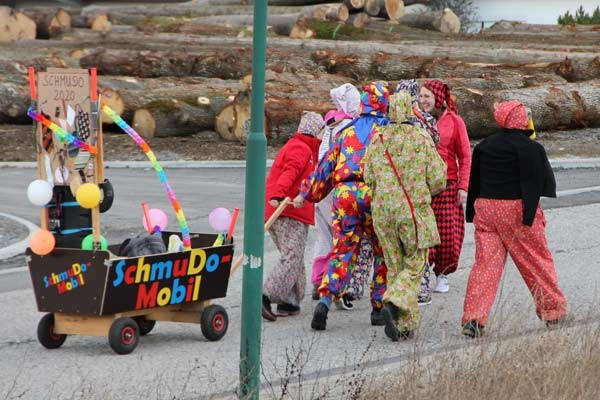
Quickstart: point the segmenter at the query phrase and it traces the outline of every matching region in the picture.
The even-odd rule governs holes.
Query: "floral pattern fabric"
[[[391,302],[400,308],[399,328],[411,330],[416,329],[419,323],[419,316],[417,300],[428,248],[440,242],[433,212],[431,208],[431,197],[444,189],[446,181],[446,168],[443,160],[436,151],[433,141],[427,132],[409,122],[413,114],[410,104],[410,95],[406,92],[399,92],[390,98],[390,119],[395,122],[381,129],[379,137],[373,140],[365,157],[364,179],[372,190],[373,196],[372,205],[373,221],[377,236],[380,239],[388,268],[388,285],[383,302]],[[388,153],[400,177],[400,182],[385,152]]]

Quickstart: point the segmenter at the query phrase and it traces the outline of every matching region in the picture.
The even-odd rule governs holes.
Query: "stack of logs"
[[[217,131],[224,140],[245,140],[250,113],[251,38],[245,36],[246,31],[231,26],[208,24],[205,19],[220,17],[233,10],[239,11],[238,18],[251,18],[252,6],[240,4],[239,0],[196,0],[183,4],[144,5],[144,15],[133,5],[96,6],[70,11],[70,28],[55,28],[57,22],[66,20],[61,10],[37,9],[16,11],[0,6],[0,34],[11,33],[13,42],[0,44],[0,123],[29,123],[25,113],[29,104],[26,67],[32,65],[39,69],[49,67],[98,68],[102,99],[145,136],[191,135],[203,131]],[[532,107],[538,130],[600,126],[600,46],[596,31],[579,27],[564,29],[504,23],[486,33],[475,35],[445,35],[434,31],[424,38],[422,31],[389,35],[378,41],[328,40],[295,40],[273,36],[268,39],[265,115],[268,136],[271,141],[284,141],[293,133],[303,110],[312,110],[323,113],[330,109],[329,90],[346,82],[358,85],[373,80],[387,80],[392,90],[399,79],[436,78],[449,82],[457,99],[458,108],[472,137],[484,137],[488,126],[493,126],[492,105],[499,100],[516,98]],[[315,12],[320,3],[304,6],[269,6],[270,16]],[[51,39],[33,38],[25,32],[32,24],[23,24],[20,29],[2,29],[6,21],[24,21],[28,15],[34,21],[34,34]],[[346,4],[324,5],[331,10]],[[46,16],[34,18],[34,11]]]

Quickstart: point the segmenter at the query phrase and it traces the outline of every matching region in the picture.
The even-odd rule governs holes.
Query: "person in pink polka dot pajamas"
[[[466,211],[466,221],[474,223],[476,249],[475,262],[469,276],[462,319],[463,335],[477,337],[482,334],[492,308],[508,254],[513,260],[531,293],[535,303],[537,316],[549,326],[564,320],[567,310],[566,300],[560,289],[552,255],[548,247],[545,232],[546,219],[539,203],[540,196],[556,197],[556,185],[554,175],[543,146],[534,140],[535,134],[528,110],[523,104],[515,100],[499,103],[494,113],[495,120],[502,129],[488,137],[476,146],[473,152]]]

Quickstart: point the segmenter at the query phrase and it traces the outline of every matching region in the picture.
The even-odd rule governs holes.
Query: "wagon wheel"
[[[210,305],[204,309],[201,316],[201,329],[204,336],[211,341],[216,341],[221,339],[226,333],[228,326],[228,316],[226,311],[221,305]]]
[[[134,318],[138,325],[140,334],[142,336],[146,335],[152,331],[156,323],[156,321],[147,319],[143,316],[139,316]]]
[[[111,347],[117,354],[129,354],[135,349],[139,341],[140,331],[139,327],[136,321],[129,317],[122,317],[115,320],[111,325],[109,331],[108,340]]]
[[[55,349],[60,347],[65,342],[67,335],[63,334],[56,334],[54,331],[54,314],[50,313],[44,315],[38,323],[37,332],[38,341],[46,348],[51,349]]]

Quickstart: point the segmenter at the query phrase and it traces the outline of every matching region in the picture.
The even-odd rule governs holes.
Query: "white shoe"
[[[449,290],[448,276],[441,274],[437,276],[436,282],[436,286],[434,290],[434,292],[441,293],[447,293]]]

